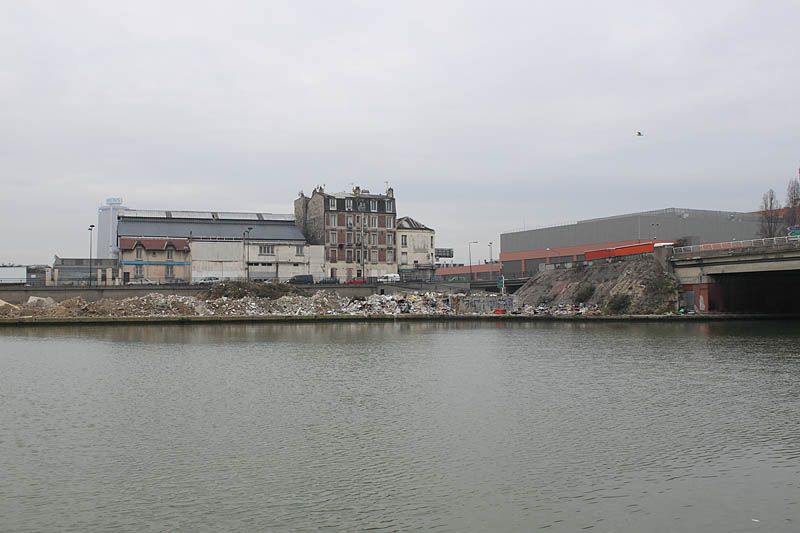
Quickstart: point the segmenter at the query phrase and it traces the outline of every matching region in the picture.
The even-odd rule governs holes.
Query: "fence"
[[[715,243],[678,247],[673,248],[673,255],[693,253],[708,251],[723,250],[732,250],[783,245],[796,242],[800,242],[800,236],[786,236],[780,237],[756,239]]]

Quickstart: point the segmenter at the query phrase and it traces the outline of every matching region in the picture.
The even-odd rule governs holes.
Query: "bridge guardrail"
[[[715,243],[678,247],[673,248],[673,256],[681,254],[685,254],[698,252],[720,250],[732,250],[750,248],[756,247],[773,246],[795,242],[800,242],[800,236],[785,236],[780,237],[756,239]]]

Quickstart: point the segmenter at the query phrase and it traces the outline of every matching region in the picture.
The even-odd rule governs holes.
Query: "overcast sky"
[[[128,207],[289,212],[297,193],[323,183],[330,190],[343,190],[355,183],[375,191],[387,181],[395,188],[399,215],[409,215],[436,229],[440,246],[453,246],[462,259],[471,239],[474,259],[486,259],[489,241],[498,242],[500,232],[667,206],[754,211],[764,190],[773,187],[781,197],[800,164],[800,2],[772,0],[573,2],[366,1],[362,2],[37,1],[0,3],[0,262],[52,263],[53,256],[87,256],[89,224],[97,222],[96,208],[106,197],[120,196]]]

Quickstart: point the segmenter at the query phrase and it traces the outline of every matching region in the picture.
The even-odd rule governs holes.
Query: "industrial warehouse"
[[[446,276],[465,275],[478,279],[494,279],[502,274],[505,278],[525,278],[546,269],[572,266],[577,263],[616,256],[650,253],[658,243],[689,245],[716,242],[741,241],[758,238],[761,215],[752,213],[674,208],[665,209],[584,220],[570,224],[504,233],[500,235],[501,247],[500,262],[438,269],[437,274]]]

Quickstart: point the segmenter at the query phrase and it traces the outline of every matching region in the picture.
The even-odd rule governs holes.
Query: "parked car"
[[[316,283],[321,284],[339,284],[340,282],[338,278],[323,278]]]
[[[199,284],[212,284],[220,282],[220,278],[216,277],[202,277],[194,281],[194,283]]]
[[[399,274],[391,273],[385,275],[378,278],[377,283],[400,283],[401,279]]]
[[[289,284],[300,285],[308,285],[314,283],[313,276],[308,274],[302,275],[295,275],[291,277],[288,281]]]
[[[368,280],[367,279],[367,278],[362,277],[360,278],[353,278],[349,280],[346,281],[346,284],[366,284]]]

